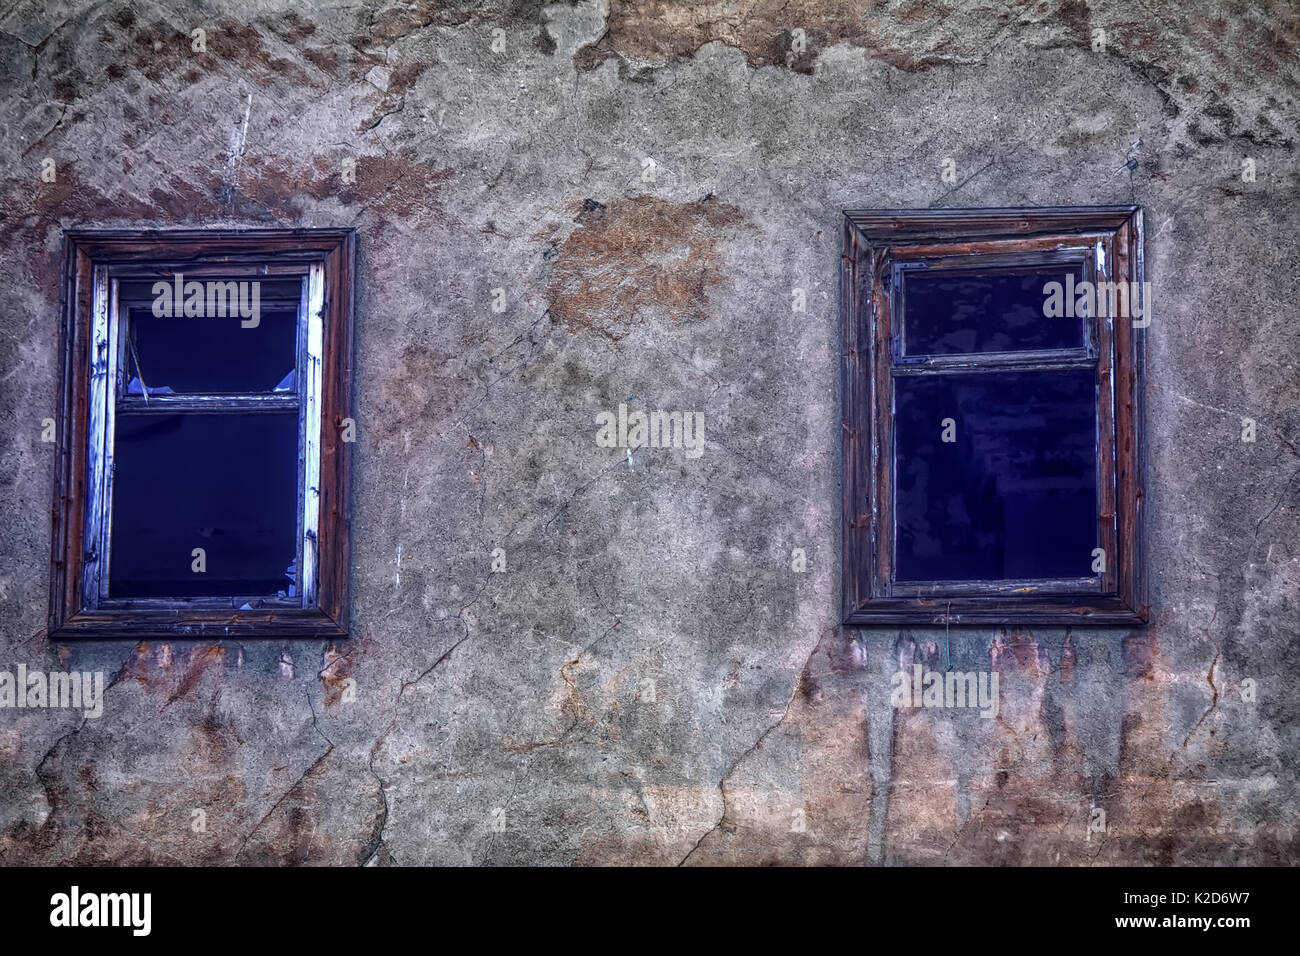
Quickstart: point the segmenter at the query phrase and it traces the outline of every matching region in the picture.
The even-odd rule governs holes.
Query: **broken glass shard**
[[[146,387],[142,385],[141,380],[137,377],[133,377],[128,384],[126,391],[128,395],[171,395],[176,393],[168,386]]]

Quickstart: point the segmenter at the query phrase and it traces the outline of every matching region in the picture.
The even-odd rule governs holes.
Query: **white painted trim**
[[[88,608],[97,607],[101,591],[106,504],[106,459],[111,453],[111,445],[107,444],[110,398],[112,391],[112,317],[110,309],[110,289],[107,266],[98,265],[93,268],[90,340],[90,367],[88,371],[87,398],[88,421],[86,471],[86,504],[83,545],[86,549],[82,583],[82,604]]]
[[[322,417],[324,266],[320,262],[309,266],[307,289],[306,343],[304,365],[300,371],[304,380],[302,421],[303,425],[302,551],[303,557],[298,577],[303,607],[309,608],[317,606],[319,582],[319,555],[318,538],[320,507],[320,452]]]

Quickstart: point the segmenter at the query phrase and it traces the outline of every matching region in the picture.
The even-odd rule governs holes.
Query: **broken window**
[[[1071,209],[846,212],[842,294],[844,441],[844,618],[847,623],[1007,624],[1136,623],[1146,620],[1141,548],[1142,329],[1149,323],[1150,297],[1142,281],[1141,214],[1135,206]]]
[[[353,239],[350,231],[309,230],[293,232],[187,233],[70,233],[66,241],[64,375],[52,585],[51,633],[59,637],[222,633],[249,636],[346,634],[346,457]]]

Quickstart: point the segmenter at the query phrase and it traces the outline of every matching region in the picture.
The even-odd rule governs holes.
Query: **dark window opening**
[[[1092,575],[1093,550],[1099,546],[1095,417],[1095,372],[1090,370],[984,372],[895,379],[897,552],[897,581],[1026,580],[1034,578],[1080,578]],[[953,442],[943,442],[940,423],[951,418]]]
[[[118,418],[112,502],[112,542],[108,597],[268,596],[294,597],[293,567],[296,560],[298,453],[297,412],[264,414],[208,414],[134,415]],[[205,572],[193,572],[194,548],[202,548]]]
[[[1086,342],[1086,319],[1059,317],[1044,322],[1044,284],[1055,281],[1065,284],[1072,277],[1072,287],[1085,281],[1082,263],[1070,263],[1051,270],[1037,269],[932,270],[903,269],[903,353],[907,356],[1081,348]]]
[[[159,315],[152,281],[122,281],[119,287],[119,314],[126,318],[124,354],[127,394],[231,394],[251,392],[292,391],[301,300],[304,292],[302,279],[269,281],[257,280],[256,317],[242,318],[238,309],[220,309],[228,315]],[[243,281],[246,289],[251,283],[248,277],[229,276],[208,280],[223,285]],[[251,314],[254,301],[250,290],[239,303]],[[230,299],[214,295],[214,306],[225,306]]]

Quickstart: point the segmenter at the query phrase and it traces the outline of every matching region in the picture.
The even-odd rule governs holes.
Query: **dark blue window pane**
[[[120,309],[129,316],[123,362],[127,394],[187,394],[296,392],[292,376],[295,368],[299,302],[302,279],[258,279],[255,312],[251,280],[242,280],[243,286],[232,289],[222,280],[203,279],[201,284],[204,290],[202,315],[184,315],[184,297],[177,306],[172,284],[167,284],[168,296],[155,307],[154,283],[147,280],[123,281],[119,294]],[[210,284],[213,295],[210,304],[206,293]],[[247,306],[248,318],[241,313],[240,306]]]
[[[1089,576],[1098,539],[1097,470],[1095,427],[1095,369],[1020,371],[899,376],[895,378],[896,532],[896,580],[904,581],[1000,580]],[[951,419],[951,442],[944,442],[945,420]]]
[[[1083,317],[1046,317],[1043,309],[1049,298],[1049,282],[1061,286],[1061,312],[1065,309],[1064,293],[1068,274],[1073,274],[1073,286],[1083,281],[1083,266],[1065,265],[1012,270],[970,272],[912,269],[904,270],[904,355],[941,355],[970,353],[1079,348],[1085,344]]]
[[[259,595],[273,596],[293,585],[287,573],[296,558],[298,420],[294,413],[118,415],[116,426],[109,597],[161,597]],[[206,572],[192,570],[193,548],[206,551]]]

